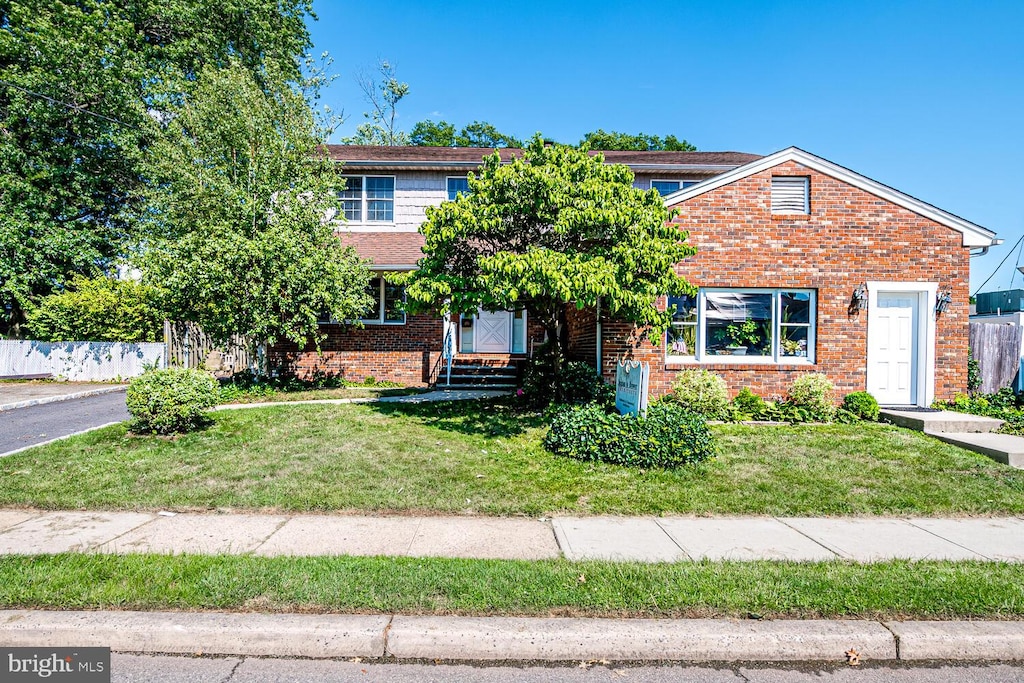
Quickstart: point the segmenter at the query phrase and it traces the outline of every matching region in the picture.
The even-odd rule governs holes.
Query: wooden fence
[[[196,323],[164,321],[164,335],[167,348],[167,361],[168,365],[190,368],[202,368],[218,375],[229,375],[248,369],[254,369],[265,357],[265,352],[261,354],[259,347],[256,354],[263,358],[255,358],[250,351],[251,347],[245,337],[236,334],[226,345],[217,345]]]
[[[1022,343],[1024,339],[1024,328],[1016,325],[1002,324],[970,323],[970,348],[973,358],[978,362],[982,380],[980,391],[984,393],[993,393],[1004,387],[1015,387],[1017,375],[1020,370]]]

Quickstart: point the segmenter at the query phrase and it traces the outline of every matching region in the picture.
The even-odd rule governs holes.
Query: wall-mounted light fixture
[[[848,309],[849,315],[854,315],[863,310],[867,310],[868,304],[868,294],[866,284],[860,284],[853,291]]]
[[[940,315],[947,310],[952,301],[951,291],[947,290],[939,293],[936,298],[935,311],[936,315]]]

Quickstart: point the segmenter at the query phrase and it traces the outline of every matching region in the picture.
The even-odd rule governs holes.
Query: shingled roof
[[[354,232],[340,231],[339,236],[344,246],[353,246],[360,257],[371,260],[376,268],[401,270],[415,267],[419,259],[423,256],[422,249],[425,242],[423,235],[417,232]]]
[[[484,157],[491,154],[496,150],[488,148],[393,146],[328,145],[328,151],[331,158],[353,169],[394,170],[408,169],[429,170],[471,170],[480,165]],[[638,171],[642,169],[691,173],[720,173],[761,158],[760,155],[737,152],[619,151],[602,151],[606,162],[626,164]],[[497,150],[505,162],[522,155],[522,149],[510,148]],[[592,155],[600,152],[591,150]]]

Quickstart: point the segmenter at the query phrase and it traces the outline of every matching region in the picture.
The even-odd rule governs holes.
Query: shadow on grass
[[[492,437],[509,437],[524,433],[527,429],[540,427],[546,424],[542,415],[535,411],[524,410],[514,405],[512,397],[436,402],[410,403],[377,403],[367,404],[374,410],[384,415],[393,416],[400,415],[418,418],[425,424],[445,430]]]

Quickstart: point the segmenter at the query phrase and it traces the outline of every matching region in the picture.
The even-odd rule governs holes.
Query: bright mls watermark
[[[0,672],[7,672],[0,680],[14,682],[47,680],[71,683],[110,683],[110,648],[96,647],[73,648],[5,647],[0,649]]]

